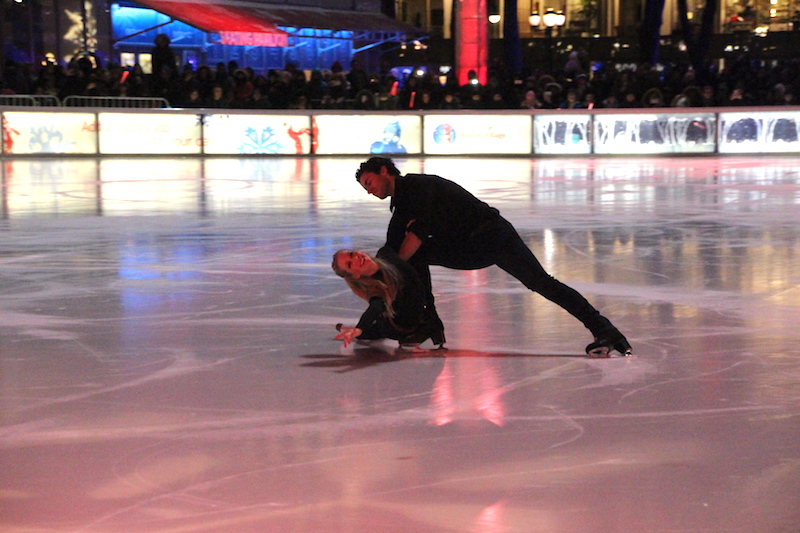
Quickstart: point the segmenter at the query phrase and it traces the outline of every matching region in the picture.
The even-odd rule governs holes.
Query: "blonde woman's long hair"
[[[374,297],[378,297],[383,300],[386,308],[386,314],[389,319],[394,318],[393,302],[402,283],[401,273],[393,265],[382,259],[369,255],[378,266],[382,277],[366,276],[355,279],[347,272],[340,269],[337,263],[338,254],[352,251],[347,249],[340,249],[333,255],[332,268],[336,274],[344,279],[355,295],[367,301]]]

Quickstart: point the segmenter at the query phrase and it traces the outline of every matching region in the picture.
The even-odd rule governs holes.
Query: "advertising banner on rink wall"
[[[638,113],[619,115],[595,115],[594,120],[594,132],[593,137],[595,154],[609,154],[626,155],[630,154],[713,153],[716,146],[716,114],[699,112],[682,113],[677,111],[668,113]]]
[[[565,114],[560,114],[537,115],[534,119],[534,152],[538,154],[591,154],[590,132],[591,115]]]
[[[421,116],[413,115],[316,115],[314,128],[317,133],[316,153],[328,155],[341,154],[421,154]]]
[[[312,139],[311,116],[298,115],[257,115],[241,114],[235,115],[216,114],[205,116],[203,133],[205,154],[283,154],[287,155],[312,153],[311,147]]]
[[[720,133],[718,144],[718,152],[723,153],[795,153],[800,152],[800,112],[794,111],[780,111],[759,113],[745,112],[719,113]]]
[[[468,154],[530,154],[532,150],[532,120],[530,115],[482,115],[428,115],[424,117],[424,152],[431,155]]]
[[[200,154],[202,149],[202,129],[199,115],[193,114],[99,113],[100,135],[99,133],[100,153],[105,155],[112,154]]]
[[[673,110],[667,113],[621,112],[607,110],[561,113],[496,112],[492,114],[476,111],[391,114],[387,113],[355,114],[326,112],[316,115],[314,111],[249,113],[235,111],[211,113],[207,110],[127,110],[74,112],[60,108],[4,108],[0,109],[2,124],[2,155],[11,156],[76,154],[101,155],[294,155],[298,154],[349,155],[381,154],[401,155],[491,155],[610,154],[789,153],[800,154],[800,107],[766,110],[759,108]]]
[[[93,113],[4,112],[2,121],[4,154],[95,154],[97,150],[97,124]]]

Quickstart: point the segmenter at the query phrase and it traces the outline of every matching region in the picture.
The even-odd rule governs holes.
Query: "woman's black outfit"
[[[392,265],[400,274],[400,281],[395,298],[392,304],[394,315],[391,319],[386,314],[386,306],[384,300],[377,296],[370,298],[368,308],[362,315],[356,327],[363,331],[357,338],[363,340],[388,338],[398,340],[402,343],[420,343],[430,338],[433,333],[426,318],[426,303],[427,291],[414,268],[405,261],[401,260],[394,250],[384,245],[377,253],[376,257]],[[380,269],[374,276],[382,280],[383,273]],[[440,344],[445,341],[438,342],[434,337],[433,342]]]

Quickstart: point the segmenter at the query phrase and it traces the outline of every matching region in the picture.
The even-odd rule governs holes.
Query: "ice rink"
[[[495,267],[474,272],[432,268],[437,306],[446,327],[448,352],[410,354],[359,346],[345,349],[334,339],[336,322],[354,323],[365,306],[330,269],[332,252],[346,246],[374,252],[382,245],[390,214],[388,201],[368,196],[354,179],[358,158],[2,159],[0,259],[0,532],[79,533],[798,533],[800,524],[800,157],[731,156],[581,159],[397,158],[403,173],[424,171],[452,179],[496,207],[511,221],[551,275],[579,290],[626,334],[634,349],[633,358],[589,359],[582,354],[591,337],[579,322]]]

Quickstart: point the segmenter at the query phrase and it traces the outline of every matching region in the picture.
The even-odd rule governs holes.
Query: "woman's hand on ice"
[[[337,329],[341,332],[335,336],[335,339],[343,341],[343,346],[346,347],[358,336],[363,332],[360,328],[354,327],[341,326],[337,325]]]

